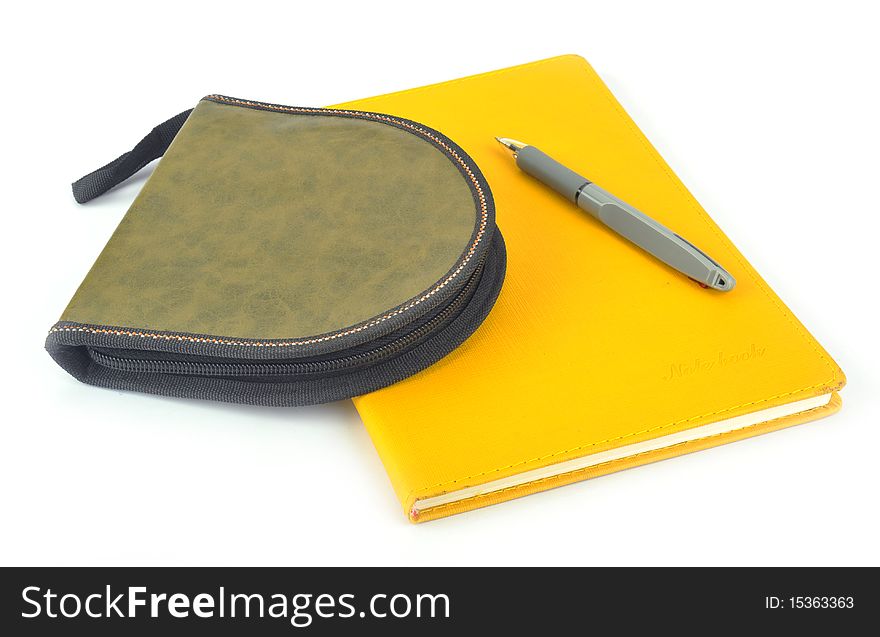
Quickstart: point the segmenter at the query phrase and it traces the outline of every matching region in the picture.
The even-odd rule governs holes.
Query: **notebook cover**
[[[414,119],[444,132],[462,146],[483,169],[495,197],[498,223],[508,244],[508,274],[498,302],[483,326],[450,356],[412,378],[354,400],[410,521],[420,522],[588,478],[812,420],[840,409],[836,393],[829,404],[811,411],[418,512],[413,510],[414,501],[758,410],[836,391],[845,383],[843,372],[756,272],[681,183],[584,59],[569,55],[412,90],[346,103],[344,107],[379,111]],[[711,292],[664,266],[516,168],[508,152],[493,139],[498,134],[528,141],[691,240],[727,267],[739,283],[731,293]]]

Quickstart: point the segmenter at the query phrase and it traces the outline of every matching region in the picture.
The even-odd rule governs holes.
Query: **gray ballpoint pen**
[[[731,291],[737,282],[723,267],[691,243],[641,212],[555,160],[538,149],[513,139],[496,137],[497,141],[513,152],[518,167],[570,200],[581,208],[619,234],[666,264],[706,287],[722,291]]]

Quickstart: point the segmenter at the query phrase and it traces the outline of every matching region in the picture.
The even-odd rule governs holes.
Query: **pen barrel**
[[[516,151],[516,160],[519,168],[561,194],[618,234],[661,261],[705,286],[728,292],[735,286],[735,279],[716,262],[692,244],[658,222],[560,163],[533,146],[526,146]]]
[[[701,250],[658,222],[594,184],[589,184],[581,188],[577,196],[577,205],[623,237],[676,270],[707,286],[724,291],[732,289],[735,285],[735,279]]]
[[[533,146],[527,146],[517,151],[516,158],[517,165],[520,169],[544,183],[573,202],[576,201],[578,190],[590,183],[589,180],[573,171]]]

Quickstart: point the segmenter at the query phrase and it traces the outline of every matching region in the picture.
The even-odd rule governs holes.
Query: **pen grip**
[[[517,151],[516,159],[517,165],[523,171],[541,181],[573,202],[575,202],[578,190],[590,182],[585,178],[555,160],[534,146],[527,146]]]

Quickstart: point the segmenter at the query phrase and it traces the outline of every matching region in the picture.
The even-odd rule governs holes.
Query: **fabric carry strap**
[[[158,125],[132,149],[111,162],[74,182],[71,186],[75,200],[81,205],[99,196],[129,178],[149,163],[163,155],[193,109],[189,109]]]

